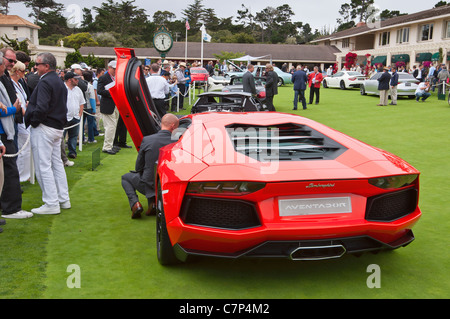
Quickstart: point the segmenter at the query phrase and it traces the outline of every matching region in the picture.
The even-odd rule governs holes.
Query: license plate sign
[[[411,83],[408,82],[404,84],[406,85],[404,86],[411,87]]]
[[[305,216],[312,215],[337,214],[352,213],[351,198],[349,197],[329,197],[327,198],[314,198],[292,199],[279,199],[279,212],[280,216]]]

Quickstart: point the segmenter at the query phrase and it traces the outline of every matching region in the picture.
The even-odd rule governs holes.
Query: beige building
[[[16,15],[6,15],[0,14],[0,34],[6,36],[11,39],[15,39],[21,42],[21,41],[28,40],[29,48],[32,56],[44,52],[50,52],[56,56],[58,66],[64,66],[64,62],[68,53],[74,52],[74,49],[62,47],[44,46],[39,45],[39,41],[38,32],[40,27]],[[0,41],[1,44],[4,41]]]
[[[450,58],[450,36],[450,5],[436,8],[385,20],[366,24],[362,23],[353,28],[322,37],[312,42],[320,45],[337,47],[340,51],[336,54],[336,60],[342,68],[347,53],[351,52],[358,54],[358,63],[363,63],[369,53],[372,64],[379,63],[386,65],[394,64],[399,61],[405,62],[408,68],[426,61],[441,61],[446,64]]]

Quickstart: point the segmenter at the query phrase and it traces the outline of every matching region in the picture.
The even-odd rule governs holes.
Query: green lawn
[[[424,215],[414,229],[416,240],[408,247],[378,254],[366,254],[360,257],[348,256],[335,260],[315,262],[294,262],[282,260],[243,260],[201,259],[194,263],[162,268],[157,261],[155,250],[155,217],[145,217],[140,220],[131,220],[128,203],[121,187],[121,175],[134,168],[136,149],[127,149],[114,156],[101,153],[101,164],[95,172],[90,170],[92,152],[102,144],[85,145],[73,167],[67,168],[72,208],[57,216],[36,216],[27,220],[9,220],[0,237],[0,298],[64,298],[248,298],[282,298],[286,299],[323,298],[450,298],[448,238],[450,202],[446,185],[450,177],[449,152],[450,120],[450,108],[446,101],[439,101],[434,94],[426,103],[417,103],[413,100],[401,99],[397,106],[377,107],[378,97],[360,95],[358,90],[321,89],[321,103],[295,113],[318,121],[372,145],[385,149],[405,159],[421,171],[421,183],[420,206]],[[23,183],[23,208],[29,210],[42,204],[40,186]],[[275,99],[277,111],[292,112],[293,86],[281,87]],[[381,289],[369,289],[365,283],[369,275],[366,268],[372,264],[380,265],[381,274]],[[81,288],[68,288],[67,281],[72,276],[69,265],[78,265],[80,272]]]

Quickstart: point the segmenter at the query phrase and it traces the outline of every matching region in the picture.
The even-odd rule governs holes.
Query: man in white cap
[[[100,112],[102,115],[103,122],[105,131],[103,148],[102,151],[111,155],[115,155],[119,150],[118,148],[114,148],[113,144],[115,136],[119,113],[117,109],[109,91],[106,87],[109,83],[115,82],[116,60],[109,62],[108,67],[108,72],[106,73],[98,79],[98,84],[97,93],[102,97],[100,101]]]

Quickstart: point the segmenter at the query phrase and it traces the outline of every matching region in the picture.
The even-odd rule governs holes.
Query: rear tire
[[[345,83],[346,82],[342,81],[340,83],[340,89],[345,90],[346,88]]]
[[[360,89],[360,94],[362,95],[366,95],[365,89],[363,84],[362,86],[361,84]]]
[[[284,83],[283,79],[279,77],[278,79],[278,83],[277,84],[279,88],[281,86],[285,84]]]
[[[323,81],[323,86],[324,88],[328,88],[328,86],[326,80]]]
[[[167,228],[164,211],[164,207],[162,197],[161,185],[158,182],[158,189],[156,209],[156,233],[157,257],[160,264],[165,266],[179,263],[180,261],[176,258],[173,247],[170,240]]]

